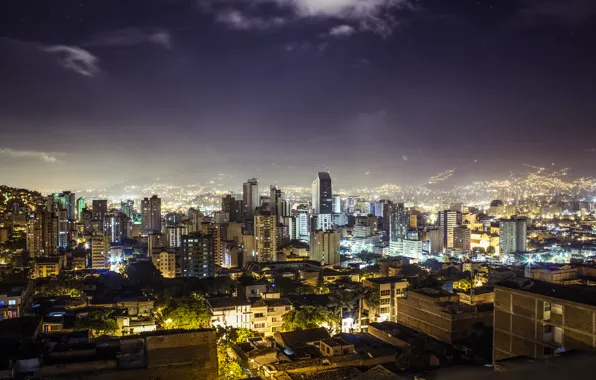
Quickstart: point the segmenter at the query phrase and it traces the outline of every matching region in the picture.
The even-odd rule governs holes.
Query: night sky
[[[69,188],[151,180],[158,177],[176,184],[207,180],[222,172],[235,186],[253,175],[265,182],[309,186],[319,168],[328,168],[341,185],[417,184],[444,170],[456,168],[457,180],[500,178],[524,169],[523,164],[560,168],[571,167],[573,176],[596,175],[596,1],[590,0],[127,0],[1,0],[0,5],[0,184],[45,188]]]

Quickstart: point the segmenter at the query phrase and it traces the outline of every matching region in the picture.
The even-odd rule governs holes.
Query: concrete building
[[[364,308],[369,310],[369,318],[370,322],[397,321],[397,310],[398,304],[397,300],[400,298],[405,297],[408,284],[408,282],[401,277],[380,277],[365,279],[363,285],[368,287],[372,287],[377,289],[379,293],[379,307],[374,309],[364,303]]]
[[[404,239],[405,240],[390,241],[389,246],[389,252],[390,256],[402,256],[412,258],[420,258],[422,255],[422,250],[423,242],[418,240],[414,240]]]
[[[340,232],[335,230],[323,231],[319,230],[311,233],[310,242],[310,258],[315,261],[322,262],[326,265],[339,266],[340,264]]]
[[[316,179],[313,181],[312,188],[312,208],[314,214],[327,214],[331,215],[333,211],[332,181],[329,172],[319,172]]]
[[[214,247],[212,235],[205,235],[198,233],[182,236],[181,249],[181,253],[180,264],[182,277],[200,277],[205,278],[215,276]]]
[[[397,304],[397,322],[422,332],[436,339],[450,344],[459,342],[466,338],[472,330],[472,326],[479,322],[488,325],[492,325],[492,312],[489,307],[486,311],[480,311],[479,307],[459,302],[459,297],[442,289],[423,288],[408,291],[407,298],[399,298]]]
[[[168,246],[172,248],[180,248],[181,244],[182,235],[183,236],[188,234],[188,227],[181,225],[179,226],[167,227],[166,230],[167,232]]]
[[[507,255],[514,253],[526,251],[527,233],[527,219],[522,217],[513,217],[510,219],[502,219],[499,221],[500,239],[500,254]]]
[[[211,322],[213,327],[227,327],[252,329],[252,322],[251,303],[246,297],[215,297],[207,299],[207,303],[211,311],[212,318]]]
[[[284,298],[261,298],[256,300],[252,301],[251,307],[252,319],[253,324],[252,329],[267,337],[271,336],[277,332],[281,331],[281,327],[283,323],[282,318],[285,314],[293,309],[292,303]]]
[[[277,220],[276,216],[269,213],[266,213],[254,216],[254,229],[255,247],[256,261],[261,262],[274,261],[276,260],[277,246]]]
[[[596,352],[596,292],[592,287],[562,285],[522,278],[514,278],[495,285],[495,298],[493,360],[497,361],[522,356],[540,359],[547,358],[566,351],[574,350]]]
[[[97,233],[91,236],[90,243],[90,269],[105,269],[109,268],[108,257],[110,248],[109,237]]]
[[[442,253],[444,248],[444,235],[441,229],[436,228],[428,230],[429,244],[429,253],[433,254],[438,253]]]
[[[408,215],[403,203],[399,203],[391,205],[389,217],[390,221],[389,240],[395,242],[405,238],[408,230]]]
[[[36,258],[33,267],[32,277],[35,279],[44,278],[52,276],[58,276],[60,273],[64,265],[63,259],[62,255],[58,257],[52,257]]]
[[[471,248],[471,230],[466,226],[460,226],[454,228],[454,248],[460,250],[465,251],[469,251]]]
[[[150,198],[145,198],[141,201],[142,227],[143,231],[148,234],[154,231],[161,232],[162,227],[161,222],[161,199],[156,196],[158,195],[154,195]]]
[[[253,178],[248,180],[247,182],[243,184],[243,196],[244,212],[244,216],[245,220],[252,221],[255,215],[256,210],[259,206],[259,202],[258,183],[257,179]]]
[[[439,224],[439,228],[443,234],[443,240],[445,248],[454,248],[454,228],[461,224],[461,213],[457,211],[445,210],[447,211],[439,211],[439,216],[438,220]]]
[[[152,257],[152,262],[156,269],[160,271],[162,277],[167,278],[176,278],[176,254],[173,250],[161,249],[153,252]]]

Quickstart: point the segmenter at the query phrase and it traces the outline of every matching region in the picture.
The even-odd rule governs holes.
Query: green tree
[[[292,310],[282,316],[282,322],[283,320],[282,329],[284,331],[291,331],[323,327],[327,328],[331,332],[337,331],[340,325],[340,321],[337,315],[325,308],[320,306],[304,306],[301,308]]]
[[[48,297],[69,296],[74,298],[78,298],[82,296],[83,292],[83,285],[81,281],[76,280],[60,279],[51,280],[47,283],[37,286],[34,291],[34,296],[44,297]]]
[[[218,379],[227,380],[233,380],[244,379],[248,377],[246,372],[244,371],[244,367],[241,361],[239,360],[225,359],[227,360],[220,361],[218,367]]]
[[[210,326],[211,314],[205,299],[201,294],[193,293],[190,297],[176,298],[169,300],[168,304],[163,308],[160,322],[162,327],[168,329],[192,329],[205,328]]]
[[[106,309],[100,310],[91,311],[85,316],[77,319],[75,322],[74,330],[79,331],[89,330],[92,336],[111,335],[115,334],[119,330],[119,326],[114,316],[114,310]]]

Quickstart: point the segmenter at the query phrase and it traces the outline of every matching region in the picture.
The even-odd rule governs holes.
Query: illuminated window
[[[563,306],[559,304],[553,304],[555,303],[551,304],[551,313],[553,314],[562,315],[563,313]]]
[[[390,296],[391,294],[391,290],[383,290],[380,292],[380,296]]]

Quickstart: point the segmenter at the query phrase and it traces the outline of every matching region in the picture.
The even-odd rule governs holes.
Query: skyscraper
[[[500,253],[504,255],[520,252],[526,252],[527,226],[527,218],[518,217],[513,217],[510,219],[502,219],[499,221],[500,243]]]
[[[319,172],[316,179],[313,181],[312,188],[312,206],[314,214],[327,214],[331,215],[333,211],[332,183],[330,175],[328,172]]]
[[[439,211],[439,227],[443,234],[444,244],[444,248],[454,248],[454,228],[461,224],[461,213],[457,211]]]
[[[98,220],[103,224],[104,219],[107,213],[107,200],[93,200],[92,203],[92,217],[94,220]]]
[[[285,216],[289,216],[288,210],[287,203],[285,199],[284,193],[274,185],[270,187],[270,208],[272,215],[276,216],[279,223],[283,222]]]
[[[397,241],[405,238],[408,230],[408,219],[407,212],[402,202],[397,204],[392,204],[389,210],[389,225],[390,229],[389,233],[390,241],[396,242]]]
[[[82,214],[84,209],[86,209],[86,199],[83,197],[81,197],[77,199],[76,204],[76,220],[80,222],[82,222]]]
[[[103,234],[94,233],[91,238],[91,250],[90,267],[93,269],[104,269],[108,268],[108,258],[110,245],[109,241],[109,237],[102,235]]]
[[[334,265],[332,266],[340,265],[340,232],[335,230],[322,231],[318,230],[311,233],[310,238],[310,258],[317,261],[324,262],[325,265]]]
[[[256,261],[261,262],[276,261],[277,245],[277,218],[269,213],[264,213],[259,215],[254,215],[254,226],[255,248]]]
[[[338,214],[341,213],[341,200],[340,195],[336,194],[335,193],[332,197],[332,206],[333,204],[332,210],[334,214]]]
[[[259,205],[258,180],[254,178],[249,180],[243,184],[243,194],[244,210],[244,214],[245,220],[249,220],[252,221],[254,217],[256,209]]]
[[[144,198],[141,202],[142,224],[142,228],[145,233],[160,232],[161,230],[161,199],[156,196],[158,195],[154,195],[150,198]]]

